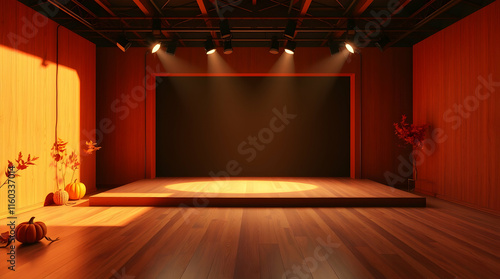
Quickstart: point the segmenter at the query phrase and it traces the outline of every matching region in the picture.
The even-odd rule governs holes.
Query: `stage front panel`
[[[167,76],[156,78],[156,176],[161,177],[198,177],[217,176],[246,177],[268,177],[272,176],[287,177],[293,176],[322,177],[348,177],[350,169],[350,77],[271,76],[191,76],[187,77]]]

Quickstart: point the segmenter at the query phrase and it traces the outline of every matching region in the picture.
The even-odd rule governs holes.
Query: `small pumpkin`
[[[17,226],[15,232],[16,238],[19,242],[29,244],[38,242],[44,238],[52,242],[58,240],[59,238],[53,240],[46,236],[47,232],[47,226],[42,222],[34,222],[35,217],[32,217],[28,222],[24,222]]]
[[[34,222],[35,217],[32,217],[28,222],[24,222],[17,226],[15,232],[16,238],[19,242],[26,243],[34,243],[38,242],[46,236],[47,230],[46,225],[42,222]]]
[[[85,196],[86,190],[86,188],[84,184],[80,182],[79,184],[76,180],[72,183],[68,184],[65,188],[69,195],[69,199],[74,200],[78,200]]]
[[[64,205],[68,202],[69,198],[69,195],[67,191],[60,189],[55,192],[54,193],[53,200],[56,205]]]

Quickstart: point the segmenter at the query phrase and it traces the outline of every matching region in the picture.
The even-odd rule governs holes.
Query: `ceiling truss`
[[[401,0],[395,10],[390,10],[388,6],[389,0],[257,0],[43,0],[39,1],[17,0],[36,10],[42,10],[41,4],[58,5],[59,11],[52,19],[100,46],[111,46],[120,36],[124,36],[136,46],[146,46],[148,36],[152,31],[152,19],[160,19],[162,23],[162,41],[178,41],[181,46],[194,47],[202,46],[207,36],[211,36],[217,44],[221,45],[220,33],[218,29],[220,20],[224,18],[229,19],[234,47],[268,46],[272,37],[277,35],[280,41],[286,41],[282,35],[289,18],[298,21],[295,37],[299,47],[313,47],[324,46],[330,40],[343,41],[349,19],[355,20],[356,27],[370,37],[369,46],[378,40],[377,34],[382,32],[391,39],[387,47],[410,46],[433,34],[473,12],[493,2],[493,0],[480,1],[452,0],[435,0],[423,1]],[[381,22],[380,15],[387,15],[388,10],[391,24],[380,26],[380,30],[365,30],[365,26],[372,26],[376,22]]]

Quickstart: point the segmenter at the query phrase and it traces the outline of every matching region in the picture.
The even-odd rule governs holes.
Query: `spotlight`
[[[152,53],[156,53],[160,48],[161,46],[161,42],[156,42],[153,46],[151,53],[152,51]]]
[[[269,51],[272,54],[278,54],[279,52],[279,42],[277,38],[277,36],[273,36],[271,43],[271,45]]]
[[[294,54],[296,46],[296,42],[294,41],[288,41],[285,48],[285,52],[289,54]]]
[[[232,45],[232,41],[229,39],[224,41],[224,54],[231,54],[233,51]]]
[[[231,37],[231,33],[228,21],[229,20],[225,19],[220,22],[220,30],[221,38],[226,39],[230,38]]]
[[[385,34],[383,33],[380,37],[379,41],[375,42],[376,47],[380,49],[379,50],[383,52],[384,50],[384,48],[390,41],[389,37]]]
[[[345,44],[346,49],[352,54],[355,52],[355,47],[353,43],[348,41],[346,41]]]
[[[335,42],[332,40],[329,41],[329,46],[330,52],[332,56],[337,53],[340,52],[340,44],[337,42]]]
[[[204,45],[206,52],[207,55],[210,54],[214,53],[216,51],[214,43],[212,38],[210,37],[208,37],[204,44]]]
[[[296,27],[297,25],[297,21],[293,20],[289,19],[291,20],[288,20],[285,30],[284,35],[286,38],[291,40],[294,38],[295,34]]]
[[[130,41],[129,42],[125,36],[121,36],[117,41],[116,44],[118,48],[124,52],[126,52],[126,50],[133,44]]]
[[[159,19],[153,19],[152,25],[153,35],[153,36],[157,37],[161,36],[161,20]]]
[[[175,55],[176,50],[177,46],[177,41],[175,40],[173,41],[172,41],[168,44],[166,52],[171,55]]]

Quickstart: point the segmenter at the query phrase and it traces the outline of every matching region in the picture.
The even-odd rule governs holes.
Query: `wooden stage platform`
[[[215,180],[211,178],[158,178],[141,180],[116,188],[89,197],[89,206],[175,206],[204,207],[208,206],[217,207],[425,207],[426,203],[425,197],[419,196],[368,180],[344,178],[267,178],[232,178],[228,180]]]

